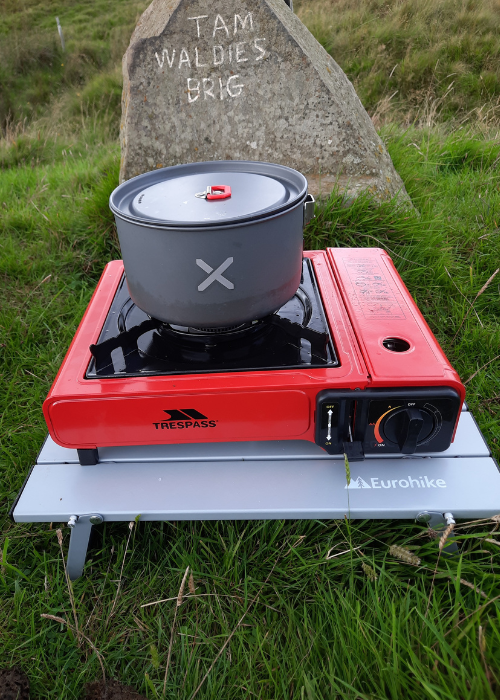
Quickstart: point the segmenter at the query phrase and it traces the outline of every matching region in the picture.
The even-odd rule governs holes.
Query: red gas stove
[[[261,320],[231,328],[210,329],[175,326],[152,319],[131,302],[121,260],[108,263],[42,409],[53,441],[64,447],[77,448],[81,464],[96,464],[99,447],[109,446],[278,440],[306,440],[317,443],[329,454],[347,454],[351,460],[362,459],[365,454],[440,452],[448,448],[453,439],[466,391],[407,290],[388,255],[381,249],[333,249],[304,252],[302,280],[295,296],[277,312]]]

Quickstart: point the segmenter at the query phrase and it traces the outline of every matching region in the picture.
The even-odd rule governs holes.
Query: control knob
[[[395,410],[389,413],[381,427],[381,431],[388,442],[397,444],[403,454],[413,454],[416,450],[417,446],[428,440],[436,430],[436,416],[424,408],[419,408],[412,406],[407,406]]]

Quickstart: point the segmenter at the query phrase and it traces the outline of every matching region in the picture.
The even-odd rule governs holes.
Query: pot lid
[[[281,206],[287,200],[287,192],[282,183],[267,176],[250,173],[227,173],[209,172],[204,174],[189,175],[164,181],[145,189],[136,195],[131,204],[131,212],[140,218],[158,221],[173,221],[183,224],[193,224],[214,223],[224,220],[259,214],[267,210]]]
[[[207,163],[195,163],[156,170],[139,176],[120,185],[110,196],[110,206],[114,213],[123,218],[140,223],[169,227],[217,227],[265,217],[291,207],[304,197],[307,191],[307,181],[299,172],[283,166],[266,163],[239,161],[216,161]]]

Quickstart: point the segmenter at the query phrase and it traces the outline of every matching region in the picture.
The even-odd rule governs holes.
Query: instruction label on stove
[[[351,282],[356,302],[366,319],[379,319],[404,320],[406,317],[381,267],[375,259],[354,257],[343,260],[348,275]]]

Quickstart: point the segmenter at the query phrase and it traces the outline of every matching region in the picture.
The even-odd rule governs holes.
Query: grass
[[[190,699],[206,673],[217,660],[196,698],[381,699],[491,700],[500,694],[500,580],[497,521],[458,526],[462,555],[456,559],[441,557],[426,528],[409,522],[279,521],[178,523],[108,524],[95,529],[84,576],[73,585],[78,626],[101,654],[106,674],[134,686],[148,698],[162,698],[169,644],[173,640],[165,697]],[[5,516],[46,434],[41,406],[106,261],[120,254],[107,200],[118,179],[119,148],[116,142],[119,82],[111,49],[111,28],[130,27],[139,4],[26,2],[6,6],[3,51],[15,32],[40,30],[40,43],[55,30],[54,14],[61,18],[71,61],[85,42],[95,42],[97,60],[79,82],[65,82],[65,66],[42,66],[36,55],[21,73],[1,62],[11,86],[11,118],[0,142],[0,408],[2,535],[0,573],[0,666],[20,665],[29,674],[32,698],[81,698],[83,683],[101,677],[101,663],[87,640],[78,640],[69,627],[42,615],[74,620],[55,529],[45,525],[14,525]],[[306,247],[377,245],[386,248],[450,359],[467,383],[468,401],[497,458],[500,454],[500,367],[499,276],[474,300],[500,264],[500,148],[493,117],[458,124],[470,110],[480,107],[484,95],[473,102],[460,81],[457,108],[446,98],[433,110],[433,128],[400,125],[413,108],[410,96],[392,113],[379,107],[393,85],[377,86],[377,75],[387,75],[386,65],[359,73],[358,88],[374,112],[378,106],[383,138],[420,214],[406,213],[390,202],[377,207],[363,196],[347,208],[335,193],[306,231]],[[372,32],[386,24],[402,44],[424,34],[426,11],[440,10],[452,43],[448,5],[442,0],[420,4],[406,24],[394,25],[406,4],[336,3],[338,23],[326,15],[329,5],[310,2],[298,8],[303,17],[314,6],[322,19],[316,27],[322,41],[350,31],[353,50],[372,56]],[[496,5],[486,2],[461,5],[468,22],[495,17]],[[51,91],[30,111],[25,97],[42,74],[47,75]],[[186,596],[178,608],[176,598],[187,565],[192,570],[197,597]],[[394,544],[407,548],[422,560],[419,566],[394,557],[388,550]],[[470,32],[469,42],[483,46],[484,32]],[[363,92],[362,81],[374,82],[372,102]],[[365,50],[356,19],[366,22]],[[470,82],[477,77],[476,67],[466,64]],[[166,598],[173,600],[147,607],[141,605]],[[488,60],[495,62],[494,36]],[[63,528],[65,552],[69,531]]]
[[[28,122],[45,115],[47,106],[63,96],[70,110],[80,113],[80,106],[104,94],[118,90],[118,98],[121,91],[120,63],[136,21],[148,4],[145,0],[122,0],[118,3],[104,0],[55,1],[51,0],[3,0],[0,31],[0,124],[5,128],[6,123]],[[67,52],[62,51],[56,25],[56,15],[60,18]],[[115,106],[119,108],[119,98]]]
[[[408,523],[395,528],[386,523],[280,522],[167,523],[139,525],[132,534],[123,569],[122,587],[114,613],[110,616],[129,532],[127,524],[104,526],[95,540],[84,577],[73,585],[80,628],[102,654],[107,673],[131,683],[149,698],[161,697],[177,594],[186,566],[192,567],[196,597],[186,597],[177,612],[173,649],[167,684],[167,697],[191,697],[222,645],[236,628],[233,637],[197,697],[328,698],[496,698],[499,631],[494,596],[498,594],[498,576],[491,573],[494,547],[481,541],[491,527],[462,530],[464,554],[459,561],[441,561],[429,605],[429,595],[436,559],[436,548],[422,529]],[[98,661],[85,641],[80,645],[65,625],[39,617],[42,613],[73,620],[54,531],[19,527],[9,544],[14,562],[22,549],[23,576],[11,571],[4,573],[4,635],[10,639],[2,655],[7,663],[20,663],[28,669],[35,697],[78,698],[83,681],[102,675]],[[388,554],[393,541],[411,547],[422,559],[419,567],[406,564]],[[263,589],[238,628],[237,623],[259,590]],[[376,580],[362,571],[364,562],[376,572]],[[143,605],[167,598],[171,600],[147,607]],[[475,591],[459,580],[477,585]]]
[[[497,121],[500,114],[500,39],[497,31],[500,18],[500,5],[494,0],[426,0],[416,3],[411,0],[302,0],[298,5],[297,14],[341,66],[353,83],[365,107],[378,123],[395,120],[408,124],[419,122],[430,127],[436,120],[455,119],[485,123]]]

